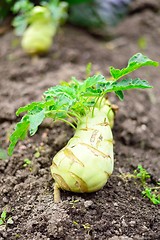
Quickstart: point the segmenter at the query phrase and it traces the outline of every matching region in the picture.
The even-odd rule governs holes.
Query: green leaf
[[[144,190],[142,192],[142,194],[143,196],[148,198],[152,203],[156,205],[159,204],[160,204],[160,194],[158,194],[152,193],[152,189],[148,187],[144,188]]]
[[[110,73],[112,77],[116,80],[117,80],[125,75],[126,75],[136,70],[141,67],[146,66],[155,66],[155,67],[159,65],[159,63],[155,61],[153,61],[147,57],[140,53],[138,53],[136,54],[129,59],[127,67],[122,69],[115,69],[115,68],[111,66],[110,69]]]
[[[29,119],[28,115],[25,115],[21,120],[19,123],[17,123],[16,127],[13,133],[11,134],[10,139],[10,144],[8,150],[8,154],[11,155],[12,155],[14,148],[18,141],[19,140],[24,140],[27,134],[29,126]]]
[[[95,97],[101,96],[100,95],[102,92],[102,90],[98,89],[89,88],[87,89],[86,90],[86,91],[81,93],[81,96]]]
[[[105,93],[110,92],[114,92],[127,90],[134,89],[139,89],[152,88],[146,80],[142,80],[138,78],[134,79],[123,79],[122,81],[118,82],[112,82],[110,81],[105,84],[105,89],[104,87],[103,85],[104,91]]]
[[[90,88],[94,86],[98,83],[106,83],[106,80],[104,76],[102,75],[95,75],[91,77],[90,77],[85,80],[81,86],[81,91],[84,91],[88,88]]]
[[[27,19],[25,15],[18,15],[20,16],[16,16],[12,22],[12,26],[13,26],[15,30],[15,34],[18,36],[22,36],[27,27],[28,24]]]
[[[25,167],[31,165],[32,162],[30,162],[32,161],[27,158],[25,158],[24,161],[23,167]]]
[[[3,210],[2,215],[1,213],[1,218],[4,222],[5,221],[7,214],[6,210]]]
[[[29,124],[30,122],[29,131],[31,136],[35,134],[37,130],[39,125],[41,124],[45,117],[45,110],[43,110],[39,112],[32,115],[29,115]]]
[[[49,88],[48,90],[44,92],[44,95],[47,99],[47,97],[54,98],[61,96],[62,96],[62,95],[67,97],[71,99],[75,99],[76,98],[76,94],[75,89],[68,86],[64,86],[58,85],[57,86]]]
[[[0,217],[0,225],[3,225],[4,223],[4,222]]]
[[[115,91],[115,93],[122,102],[124,98],[124,96],[123,92],[119,90],[120,91]]]
[[[18,0],[20,1],[16,1],[12,9],[13,13],[20,13],[18,12],[26,13],[26,12],[31,10],[33,7],[34,6],[33,3],[32,3],[28,0]]]
[[[32,109],[37,106],[39,103],[40,102],[32,102],[32,103],[27,105],[23,107],[21,107],[16,111],[16,115],[18,116],[23,112],[34,110]]]
[[[30,112],[34,110],[34,112],[36,108],[37,112],[40,110],[41,110],[45,107],[49,107],[53,105],[54,105],[55,101],[52,99],[50,100],[49,100],[46,102],[41,101],[43,102],[32,102],[32,103],[27,105],[23,107],[21,107],[17,110],[16,115],[19,116],[22,112],[26,112],[28,111]]]
[[[154,202],[152,203],[156,205],[160,204],[160,196],[159,199],[155,196],[157,195],[153,196],[152,195],[151,201]]]

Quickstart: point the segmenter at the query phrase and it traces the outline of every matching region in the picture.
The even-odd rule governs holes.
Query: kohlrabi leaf
[[[39,102],[32,102],[32,103],[27,105],[23,107],[21,107],[16,111],[16,115],[18,116],[23,112],[30,111],[36,107],[39,106]]]
[[[21,120],[19,123],[18,122],[14,131],[10,137],[10,144],[8,150],[8,154],[11,155],[12,155],[13,151],[15,147],[15,146],[19,140],[24,140],[27,134],[29,126],[29,119],[27,115],[25,115]]]
[[[81,91],[84,91],[88,88],[94,87],[98,82],[106,82],[106,80],[104,76],[99,74],[100,75],[95,75],[86,79],[81,86]]]
[[[123,101],[124,97],[123,91],[122,91],[118,90],[120,91],[115,91],[115,93],[120,100]]]
[[[5,209],[1,214],[1,218],[4,222],[6,219],[7,213]]]
[[[41,124],[45,117],[45,111],[43,110],[39,112],[32,115],[29,115],[29,120],[30,124],[29,128],[30,134],[31,136],[35,134],[37,130],[39,125]]]
[[[159,65],[159,63],[155,61],[153,61],[147,57],[140,53],[138,53],[136,54],[129,59],[127,67],[122,69],[115,69],[114,67],[110,67],[110,73],[112,77],[116,80],[117,80],[122,77],[136,70],[141,67],[146,66],[155,66],[155,67]]]
[[[15,34],[18,36],[22,36],[27,27],[28,23],[27,21],[27,17],[24,15],[17,15],[19,16],[15,16],[14,21],[13,19],[12,24],[15,30]]]
[[[138,78],[134,79],[124,79],[118,82],[110,82],[112,81],[107,82],[103,88],[105,93],[112,92],[122,91],[126,90],[135,89],[139,89],[152,88],[151,84],[150,86],[149,84],[146,80],[142,80]]]
[[[27,105],[23,107],[21,107],[16,111],[16,115],[18,116],[23,112],[31,111],[35,109],[35,108],[37,109],[38,107],[40,111],[41,110],[45,107],[43,106],[48,107],[54,105],[55,102],[52,98],[50,101],[49,99],[46,103],[46,101],[38,102],[32,102],[32,103]]]
[[[57,85],[57,86],[49,88],[46,92],[45,90],[44,96],[46,97],[50,97],[55,98],[59,96],[66,96],[72,99],[75,99],[76,98],[76,94],[75,89],[70,87],[71,86],[65,86]]]

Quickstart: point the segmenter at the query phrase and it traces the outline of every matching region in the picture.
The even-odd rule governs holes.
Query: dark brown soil
[[[12,157],[5,160],[0,160],[0,213],[6,208],[8,216],[12,216],[13,224],[0,225],[0,239],[13,240],[19,239],[24,240],[79,240],[84,239],[89,240],[156,240],[160,239],[160,209],[158,205],[154,205],[147,199],[142,197],[140,183],[123,178],[122,174],[133,173],[139,163],[148,170],[152,177],[152,185],[160,178],[160,132],[159,113],[160,109],[159,78],[160,68],[148,68],[139,69],[135,76],[142,77],[150,82],[155,88],[145,91],[133,91],[125,93],[125,102],[120,102],[114,95],[110,95],[111,101],[119,106],[113,131],[115,142],[115,170],[109,181],[102,190],[91,194],[78,194],[62,192],[62,202],[54,205],[53,198],[53,181],[50,174],[50,167],[53,157],[58,150],[63,147],[74,132],[71,128],[61,123],[52,124],[46,121],[35,136],[19,143]],[[85,78],[85,67],[88,62],[93,62],[93,73],[99,71],[108,76],[108,66],[124,67],[131,56],[140,51],[155,60],[159,61],[160,31],[160,15],[152,9],[147,9],[133,14],[113,30],[114,39],[109,42],[96,38],[85,31],[68,26],[61,29],[48,55],[38,59],[32,59],[24,54],[12,31],[1,36],[0,42],[0,128],[0,147],[7,148],[8,144],[8,137],[18,119],[14,114],[17,108],[32,101],[39,100],[44,90],[56,84],[61,80],[69,80],[73,75],[79,78]],[[31,166],[23,167],[26,157],[32,161]],[[144,37],[147,46],[139,46],[138,41]]]

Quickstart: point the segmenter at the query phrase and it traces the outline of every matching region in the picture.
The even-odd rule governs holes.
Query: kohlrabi
[[[99,74],[89,77],[83,81],[78,81],[75,77],[69,82],[64,82],[60,85],[49,88],[43,95],[42,101],[38,102],[34,102],[18,109],[16,115],[26,112],[19,123],[17,123],[16,127],[10,138],[9,154],[11,155],[18,140],[23,140],[27,135],[28,129],[31,135],[35,134],[39,126],[45,118],[50,118],[54,121],[61,120],[69,124],[75,129],[75,133],[66,146],[62,149],[54,156],[51,168],[51,173],[55,181],[54,196],[55,202],[60,201],[59,189],[80,193],[97,191],[103,187],[106,183],[113,170],[114,164],[113,143],[112,128],[114,121],[114,108],[107,98],[107,94],[110,92],[114,92],[123,101],[123,91],[125,90],[141,88],[139,89],[151,88],[151,87],[146,80],[126,78],[119,80],[122,77],[143,66],[158,66],[158,63],[139,53],[129,59],[128,66],[120,70],[113,67],[110,67],[111,78],[107,79],[103,76]]]
[[[33,4],[28,1],[27,7],[26,5],[26,1],[18,1],[14,6],[14,12],[20,13],[13,22],[13,26],[14,26],[18,35],[22,35],[22,40],[21,45],[25,52],[32,55],[37,55],[42,54],[48,52],[51,46],[53,41],[53,37],[54,37],[60,24],[60,23],[64,21],[67,15],[67,2],[61,2],[58,0],[51,0],[47,2],[44,2],[42,6],[33,6]]]

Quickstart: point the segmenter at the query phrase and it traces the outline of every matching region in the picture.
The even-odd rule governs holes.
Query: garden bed
[[[115,156],[115,171],[103,189],[95,193],[89,194],[78,194],[66,192],[61,192],[62,202],[54,205],[53,198],[53,181],[51,177],[49,168],[56,152],[61,149],[73,134],[73,130],[63,123],[53,123],[46,121],[40,128],[37,134],[23,142],[19,142],[12,157],[5,160],[0,160],[0,206],[1,212],[6,208],[8,216],[12,216],[13,224],[0,226],[0,239],[13,240],[18,239],[25,240],[50,240],[64,239],[69,240],[93,239],[102,240],[129,240],[133,239],[142,240],[160,239],[160,209],[158,205],[154,205],[147,199],[142,197],[140,184],[133,179],[126,179],[123,174],[132,173],[140,163],[151,175],[151,183],[155,184],[160,178],[160,163],[159,159],[160,149],[160,138],[159,117],[160,105],[159,82],[159,68],[143,68],[136,72],[136,76],[141,77],[149,81],[155,88],[141,91],[133,91],[125,93],[125,102],[120,102],[114,95],[110,94],[111,101],[119,106],[113,131],[115,142],[114,148]],[[148,8],[142,12],[132,15],[114,29],[114,40],[102,40],[91,35],[82,29],[77,29],[70,26],[66,26],[60,30],[48,55],[40,58],[31,58],[25,55],[19,46],[19,42],[11,31],[0,37],[0,44],[1,48],[0,57],[0,141],[0,147],[7,148],[8,144],[8,137],[18,119],[15,115],[15,111],[21,106],[30,102],[40,100],[41,94],[49,87],[57,84],[62,80],[69,80],[73,75],[80,79],[85,79],[85,67],[89,61],[93,66],[92,73],[100,72],[106,76],[110,75],[107,68],[112,65],[117,68],[126,66],[128,59],[137,52],[142,52],[150,58],[159,61],[159,56],[160,16]],[[24,159],[31,159],[31,165],[24,167]]]

